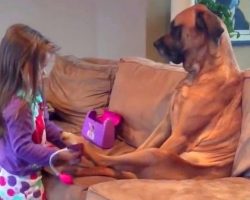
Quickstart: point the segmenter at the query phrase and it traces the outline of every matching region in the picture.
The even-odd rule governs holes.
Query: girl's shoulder
[[[10,101],[7,105],[3,110],[3,114],[4,118],[7,117],[12,116],[16,116],[19,111],[22,110],[22,112],[29,112],[30,109],[29,106],[28,102],[22,98],[17,96],[13,96]]]

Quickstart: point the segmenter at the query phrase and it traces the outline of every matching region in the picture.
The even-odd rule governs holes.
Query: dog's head
[[[219,45],[219,41],[221,36],[224,31],[222,24],[218,17],[215,15],[204,6],[199,4],[196,5],[185,10],[176,16],[176,17],[171,23],[170,32],[165,35],[156,41],[154,45],[162,56],[166,57],[174,63],[178,64],[183,62],[185,64],[186,59],[190,56],[190,54],[194,55],[196,50],[198,52],[200,48],[209,43],[213,43],[215,46]]]

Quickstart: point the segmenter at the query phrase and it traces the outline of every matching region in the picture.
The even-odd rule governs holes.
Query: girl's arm
[[[30,163],[39,165],[44,166],[49,166],[49,159],[52,153],[53,153],[58,149],[54,147],[45,147],[42,145],[33,143],[32,139],[32,135],[34,131],[34,125],[31,110],[27,103],[23,103],[22,99],[15,98],[4,111],[3,114],[7,131],[7,137],[8,139],[14,154],[19,158],[24,160]],[[18,114],[17,112],[18,108],[19,110],[20,105],[23,105]]]
[[[53,122],[49,120],[49,116],[46,106],[44,112],[44,117],[46,132],[46,136],[48,141],[60,148],[62,148],[66,147],[65,143],[62,140],[62,134],[63,130],[54,123]]]

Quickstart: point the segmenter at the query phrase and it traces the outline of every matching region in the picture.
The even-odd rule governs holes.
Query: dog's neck
[[[205,46],[200,48],[199,48],[197,52],[197,49],[193,49],[187,52],[186,52],[185,56],[185,60],[183,63],[183,67],[188,73],[186,79],[186,83],[188,84],[192,84],[193,80],[197,77],[198,74],[200,74],[203,67],[205,63],[204,64],[204,59],[206,59],[206,57],[207,47]]]
[[[220,70],[217,66],[222,66],[220,67],[226,66],[226,69],[232,73],[237,73],[239,72],[239,68],[233,52],[231,44],[229,42],[231,41],[226,37],[222,37],[219,45],[216,44],[212,42],[208,43],[208,44],[197,49],[190,50],[185,56],[185,60],[183,64],[184,69],[188,72],[187,80],[188,79],[191,83],[195,78],[198,74],[200,74],[198,75],[204,74],[209,71]],[[224,53],[222,53],[226,51],[228,52]]]

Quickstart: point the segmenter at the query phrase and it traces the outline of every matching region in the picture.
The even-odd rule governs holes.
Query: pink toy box
[[[114,145],[115,137],[115,128],[121,121],[121,117],[119,114],[106,110],[105,109],[103,113],[101,116],[97,116],[97,112],[93,110],[88,112],[84,121],[82,129],[82,134],[85,138],[93,143],[98,146],[105,149],[110,148]]]

